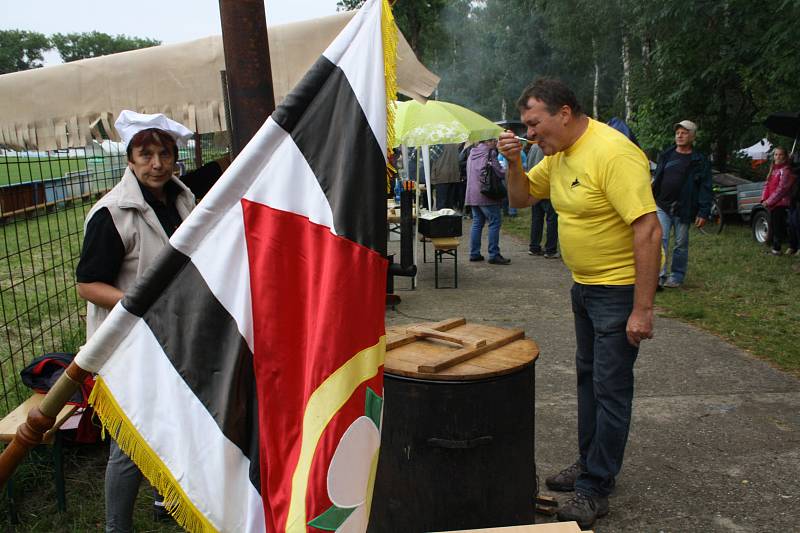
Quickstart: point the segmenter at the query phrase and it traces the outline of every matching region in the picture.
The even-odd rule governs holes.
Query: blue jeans
[[[572,305],[574,316],[577,348],[576,353],[579,459],[584,469],[576,481],[576,490],[596,496],[607,496],[614,489],[615,479],[621,468],[630,425],[634,384],[633,367],[639,350],[627,342],[626,325],[633,306],[634,286],[583,285],[575,283],[571,290]]]
[[[681,221],[678,216],[670,215],[660,208],[657,208],[657,214],[662,230],[662,248],[665,260],[660,275],[659,283],[663,283],[670,279],[679,284],[683,282],[687,271],[688,263],[689,223]],[[674,228],[675,242],[671,260],[669,260],[669,245],[670,233]],[[672,273],[668,273],[668,264]]]
[[[557,215],[549,200],[541,200],[532,206],[529,250],[535,253],[542,252],[541,243],[545,218],[547,222],[547,231],[544,252],[548,254],[553,254],[557,252],[558,232]]]
[[[788,239],[789,247],[794,250],[798,250],[800,245],[800,208],[796,206],[789,208],[788,225],[789,234]]]
[[[499,233],[502,222],[501,213],[501,207],[498,203],[497,205],[471,206],[473,217],[470,241],[470,257],[477,257],[481,255],[481,236],[484,224],[488,219],[488,253],[490,259],[494,258],[500,254],[499,245]]]

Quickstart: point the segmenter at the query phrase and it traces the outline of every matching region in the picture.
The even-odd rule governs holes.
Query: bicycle
[[[712,200],[709,216],[704,226],[697,229],[702,233],[708,235],[717,235],[721,233],[725,226],[725,222],[716,189],[715,194]]]

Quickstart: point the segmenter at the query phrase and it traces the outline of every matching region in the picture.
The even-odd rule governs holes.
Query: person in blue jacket
[[[696,124],[688,119],[674,124],[675,136],[675,145],[659,155],[652,186],[657,206],[657,215],[662,227],[662,242],[664,261],[660,274],[659,288],[679,288],[683,282],[687,272],[688,260],[689,226],[693,222],[698,228],[704,226],[709,217],[712,200],[712,187],[711,168],[708,159],[693,147],[697,129]],[[671,259],[668,261],[670,232],[674,232],[675,243]]]

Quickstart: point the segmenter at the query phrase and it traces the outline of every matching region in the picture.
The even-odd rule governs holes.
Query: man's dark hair
[[[531,98],[542,101],[551,115],[556,113],[565,105],[571,108],[573,114],[579,116],[583,114],[582,109],[573,91],[565,84],[560,80],[552,78],[539,78],[527,87],[525,89],[517,101],[517,108],[522,111],[528,108],[528,100]]]
[[[132,154],[135,147],[143,147],[151,144],[164,147],[171,151],[176,162],[179,156],[177,143],[171,135],[161,129],[155,128],[149,128],[140,131],[133,136],[126,149],[128,161],[133,162]]]

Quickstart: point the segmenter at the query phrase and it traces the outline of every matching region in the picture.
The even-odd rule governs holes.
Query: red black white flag
[[[99,374],[92,401],[106,428],[164,497],[166,505],[182,526],[195,531],[365,531],[380,439],[382,371],[385,350],[384,307],[387,262],[380,251],[385,247],[387,120],[393,95],[394,24],[386,1],[369,0],[235,160],[218,183],[179,228],[155,264],[125,296],[79,354],[77,364]]]

